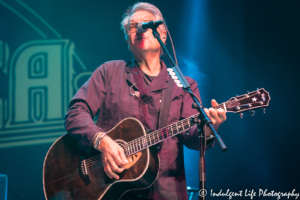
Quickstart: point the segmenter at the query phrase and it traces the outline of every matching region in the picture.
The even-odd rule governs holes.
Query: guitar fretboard
[[[128,156],[132,155],[138,152],[157,144],[167,139],[177,135],[183,132],[188,130],[192,127],[196,126],[197,124],[192,120],[198,118],[199,114],[200,113],[197,114],[192,116],[184,119],[168,126],[158,130],[150,133],[145,136],[140,137],[129,142],[124,146],[123,147],[125,151],[125,155]],[[217,106],[213,108],[217,109],[220,108],[224,109],[224,105],[226,107],[228,106],[224,103],[222,103]]]
[[[200,115],[198,114],[195,115],[184,119],[178,122],[158,130],[150,133],[145,136],[140,137],[127,143],[127,144],[124,148],[126,156],[129,156],[159,143],[167,139],[185,131],[189,130],[191,127],[196,126],[196,123],[191,119],[196,118]]]

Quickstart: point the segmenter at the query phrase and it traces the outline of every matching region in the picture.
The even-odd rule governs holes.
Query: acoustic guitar
[[[77,141],[68,134],[61,136],[50,148],[45,158],[43,170],[43,183],[45,196],[47,200],[62,199],[94,200],[99,199],[103,200],[120,199],[127,191],[134,190],[141,190],[150,187],[157,178],[159,169],[159,158],[158,154],[151,150],[150,147],[187,130],[197,125],[194,121],[200,114],[195,115],[163,128],[147,134],[141,122],[134,118],[125,118],[106,134],[123,148],[129,162],[125,167],[125,169],[119,176],[119,180],[110,179],[104,171],[101,156],[101,152],[95,151],[90,155],[88,155],[78,147]],[[231,98],[229,101],[220,104],[214,109],[221,108],[227,112],[240,113],[249,110],[253,113],[253,109],[264,108],[269,105],[270,97],[268,92],[262,88],[249,93]]]

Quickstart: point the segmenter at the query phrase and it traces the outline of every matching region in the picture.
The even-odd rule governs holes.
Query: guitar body
[[[132,165],[119,174],[120,180],[112,180],[105,174],[101,160],[101,152],[94,152],[89,156],[78,147],[77,141],[68,134],[61,137],[52,145],[47,154],[44,162],[43,181],[46,199],[83,199],[88,200],[105,199],[120,199],[123,194],[130,190],[140,190],[151,186],[157,177],[159,168],[159,160],[158,155],[147,148],[139,152],[138,160],[137,158]],[[106,134],[120,144],[131,141],[142,136],[146,135],[143,125],[136,118],[126,118],[120,122],[111,130]]]

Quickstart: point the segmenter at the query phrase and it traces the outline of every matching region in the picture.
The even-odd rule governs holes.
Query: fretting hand
[[[226,119],[226,112],[222,109],[220,108],[216,109],[212,108],[217,106],[218,106],[218,102],[217,104],[216,100],[212,99],[211,102],[211,106],[213,107],[208,109],[206,107],[204,110],[206,114],[210,119],[215,130],[217,131],[219,127]]]

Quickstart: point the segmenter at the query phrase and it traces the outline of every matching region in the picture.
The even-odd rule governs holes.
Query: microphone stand
[[[222,151],[226,152],[227,148],[226,146],[221,138],[214,129],[211,121],[206,114],[203,107],[198,100],[198,99],[192,91],[191,92],[190,86],[180,69],[175,63],[173,59],[171,57],[166,47],[160,38],[160,34],[157,31],[157,26],[152,28],[153,36],[157,39],[161,46],[164,52],[171,63],[173,67],[172,68],[182,85],[184,91],[189,93],[195,103],[193,103],[193,108],[198,110],[199,114],[199,119],[197,123],[197,125],[199,129],[198,134],[200,139],[199,140],[200,147],[199,170],[199,200],[205,200],[206,198],[207,193],[206,188],[206,181],[205,158],[205,153],[206,149],[203,148],[205,148],[206,140],[205,135],[203,129],[204,129],[204,125],[208,126],[211,130],[215,139],[220,147]]]

